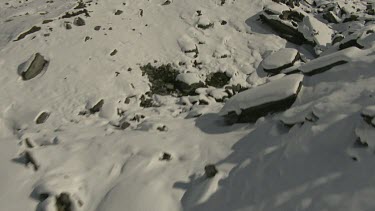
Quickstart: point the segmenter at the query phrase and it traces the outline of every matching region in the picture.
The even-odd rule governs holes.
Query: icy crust
[[[278,101],[289,97],[296,94],[301,84],[303,79],[303,75],[299,74],[293,74],[260,86],[240,93],[228,100],[220,112],[221,115],[225,115],[231,112],[234,112],[241,115],[242,110],[252,107],[261,105],[266,103]]]
[[[294,61],[295,61],[298,54],[298,52],[296,49],[288,48],[284,48],[274,53],[267,57],[262,61],[262,65],[264,69],[268,70],[272,70],[276,69],[281,68],[288,65],[293,65]]]

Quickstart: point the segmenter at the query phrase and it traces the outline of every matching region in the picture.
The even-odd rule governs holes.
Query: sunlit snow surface
[[[337,52],[337,46],[326,46],[327,52],[322,52],[321,57],[313,61],[307,46],[296,46],[277,36],[275,32],[258,20],[258,16],[265,5],[276,4],[269,0],[226,0],[222,6],[219,0],[173,0],[166,6],[164,0],[92,1],[86,8],[90,16],[78,15],[86,21],[84,26],[73,25],[74,18],[61,18],[65,13],[79,10],[76,1],[2,0],[0,6],[0,196],[1,210],[11,211],[26,210],[56,210],[56,196],[64,192],[70,194],[73,210],[81,211],[133,211],[222,210],[271,211],[300,210],[329,211],[342,210],[359,211],[375,210],[375,183],[374,125],[365,121],[361,114],[374,114],[371,106],[375,105],[375,84],[373,36],[362,34],[360,41],[366,48],[349,48]],[[224,72],[231,77],[229,85],[240,85],[250,89],[283,79],[284,75],[268,77],[260,66],[263,59],[285,47],[294,48],[305,54],[307,64],[300,64],[299,70],[304,74],[343,58],[346,63],[303,79],[303,87],[292,107],[286,111],[262,117],[254,124],[240,124],[226,126],[220,112],[225,104],[212,99],[226,96],[223,88],[200,89],[201,96],[191,97],[153,96],[159,106],[148,108],[139,107],[140,96],[149,90],[148,80],[139,67],[148,63],[156,66],[169,63],[174,64],[182,74],[179,79],[188,83],[203,81],[209,73]],[[23,81],[19,73],[20,65],[39,52],[49,61],[47,70],[31,80]],[[25,150],[29,151],[40,167],[36,172],[31,165],[25,166],[22,159]],[[214,178],[207,179],[204,174],[204,166],[215,163],[218,173]],[[104,104],[100,112],[90,115],[78,115],[93,106],[102,99]],[[36,25],[42,29],[18,41],[13,40]],[[44,124],[35,124],[36,117],[43,111],[51,114]],[[327,44],[327,33],[313,38],[321,45]],[[125,118],[131,125],[123,131],[116,126]],[[159,160],[164,152],[171,154],[171,161]],[[190,101],[198,101],[203,99],[210,104],[192,105]],[[360,137],[367,142],[367,148],[357,143]],[[213,27],[203,29],[197,26],[211,23]],[[347,29],[343,24],[331,30]],[[198,47],[199,54],[187,53]],[[286,7],[272,5],[275,11]],[[66,21],[72,25],[72,29],[66,30]],[[195,61],[201,63],[200,68],[193,67]],[[46,200],[40,199],[46,193],[50,194]],[[124,11],[119,15],[115,15],[116,10]],[[54,20],[43,25],[43,20]],[[32,148],[26,143],[26,139],[31,142]],[[116,48],[117,54],[110,55]]]

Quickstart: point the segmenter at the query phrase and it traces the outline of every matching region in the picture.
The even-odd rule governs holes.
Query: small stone
[[[210,164],[208,165],[206,165],[205,168],[205,174],[207,178],[213,178],[218,172],[215,166],[216,165]]]
[[[170,154],[166,152],[165,151],[159,159],[161,161],[170,161],[171,159],[171,154]]]
[[[124,12],[122,10],[116,10],[115,15],[120,15]]]
[[[70,23],[66,23],[64,24],[65,28],[65,29],[69,30],[73,28],[72,27]]]
[[[73,24],[77,26],[84,26],[85,24],[85,20],[82,18],[81,17],[77,17],[76,19],[75,17]]]
[[[112,56],[116,55],[118,51],[116,50],[118,49],[114,49],[110,54],[110,56]]]
[[[36,124],[42,124],[47,120],[50,115],[50,113],[48,112],[41,112],[43,113],[39,114],[35,121]]]
[[[101,28],[101,26],[96,26],[95,25],[94,30],[99,31]]]
[[[131,124],[129,122],[125,121],[124,121],[120,123],[119,128],[122,130],[124,130],[128,128]]]
[[[98,103],[91,108],[89,110],[91,114],[93,114],[99,112],[104,104],[104,100],[102,98]]]

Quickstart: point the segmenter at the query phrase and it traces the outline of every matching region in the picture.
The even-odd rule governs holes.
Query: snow
[[[329,44],[331,44],[333,32],[333,30],[328,27],[328,26],[317,19],[308,15],[303,18],[303,24],[299,25],[298,30],[302,33],[303,33],[305,38],[310,41],[316,43],[317,47],[321,49],[325,47]]]
[[[280,68],[284,66],[289,64],[293,64],[294,60],[295,60],[298,53],[299,52],[295,49],[289,48],[283,48],[285,49],[281,49],[278,51],[265,58],[262,63],[263,68],[266,69],[270,70]]]
[[[362,110],[362,114],[366,116],[373,117],[375,116],[375,106],[369,106],[367,107]]]
[[[182,73],[177,76],[176,80],[179,81],[183,82],[189,85],[193,85],[191,84],[202,82],[202,80],[197,73]]]
[[[277,14],[290,8],[269,0],[226,0],[222,6],[220,1],[183,0],[164,5],[165,0],[113,1],[84,1],[90,16],[79,15],[87,24],[79,27],[72,24],[72,30],[65,29],[65,22],[73,22],[75,17],[61,19],[66,12],[76,11],[77,1],[6,0],[0,3],[0,85],[0,198],[1,210],[11,211],[26,210],[41,210],[56,211],[56,198],[62,193],[69,194],[73,211],[160,210],[276,211],[293,210],[334,210],[357,211],[374,210],[375,184],[374,130],[375,119],[367,123],[361,115],[373,116],[375,86],[373,33],[362,33],[362,21],[336,24],[330,24],[330,29],[312,20],[305,20],[314,28],[318,25],[319,35],[310,37],[322,45],[320,57],[308,56],[309,60],[301,62],[277,75],[268,78],[259,66],[268,53],[292,47],[303,54],[314,53],[311,46],[297,46],[288,42],[257,20],[264,7]],[[157,67],[163,64],[171,64],[179,73],[178,79],[190,83],[204,80],[209,74],[219,71],[227,73],[232,78],[223,88],[201,87],[195,96],[148,96],[150,82],[139,67],[149,63]],[[220,114],[281,99],[295,93],[303,79],[303,86],[293,106],[287,110],[260,118],[255,124],[236,124],[228,126]],[[28,61],[38,52],[50,61],[47,71],[31,80],[23,81],[19,74],[21,64]],[[335,45],[325,50],[330,30],[347,35],[358,30],[359,42],[365,49],[350,48],[339,51]],[[297,69],[306,74],[341,60],[348,63],[309,77],[299,74],[285,75]],[[338,2],[350,11],[352,6],[366,8],[365,1],[317,1],[319,5]],[[78,115],[104,99],[103,109],[94,114]],[[217,166],[218,174],[210,179],[205,177],[204,167],[209,164]],[[303,3],[298,9],[311,11],[310,16],[321,20],[316,8]],[[40,26],[41,30],[14,42],[19,35],[34,26]],[[51,115],[44,124],[35,124],[35,118],[45,110]],[[141,96],[153,100],[156,105],[148,108],[140,107]],[[25,151],[34,159],[39,167],[36,171],[31,163],[26,164]],[[215,25],[208,30],[197,28],[198,23]],[[127,129],[120,129],[117,124],[125,121],[131,123]],[[164,152],[172,156],[169,161],[159,159]],[[239,84],[245,91],[231,90]],[[184,52],[197,49],[199,54]],[[119,15],[113,14],[118,10],[124,11]],[[45,20],[54,20],[45,24],[41,23]],[[228,24],[220,25],[224,19]],[[117,55],[110,55],[116,49]]]
[[[293,74],[274,81],[268,83],[261,86],[256,87],[240,93],[231,98],[224,106],[220,113],[221,115],[225,115],[233,111],[240,115],[242,109],[245,109],[267,103],[281,100],[296,94],[301,84],[303,79],[303,75],[299,74]]]

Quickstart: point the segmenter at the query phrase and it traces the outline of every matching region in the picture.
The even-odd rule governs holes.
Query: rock
[[[291,13],[289,8],[281,5],[275,4],[271,4],[266,6],[260,16],[261,20],[268,25],[274,30],[282,37],[293,43],[300,45],[306,43],[310,43],[298,29],[298,23],[294,20],[300,19],[300,16],[304,16],[302,14],[296,15],[299,12]],[[283,19],[279,18],[283,16]],[[297,16],[299,18],[293,18]]]
[[[283,111],[291,107],[302,87],[303,74],[293,74],[292,75],[288,75],[280,79],[277,79],[268,83],[242,92],[234,96],[228,100],[220,112],[220,113],[225,119],[228,124],[241,123],[254,123],[261,117],[265,116],[265,115]]]
[[[337,23],[335,24],[339,23],[339,17],[338,17],[331,11],[327,11],[324,15],[323,13],[323,18],[326,20],[330,23]]]
[[[74,25],[79,26],[84,26],[85,24],[85,20],[84,19],[80,17],[76,17],[73,22]]]
[[[120,15],[124,12],[121,10],[116,10],[115,13],[115,15]]]
[[[23,80],[28,80],[32,79],[44,71],[46,71],[46,69],[49,63],[49,61],[44,58],[40,53],[36,53],[27,61],[19,66],[19,71]]]
[[[101,28],[101,26],[95,26],[94,29],[95,31],[99,31]]]
[[[310,76],[324,72],[333,68],[337,66],[345,64],[349,62],[353,57],[357,57],[363,53],[360,49],[353,47],[352,47],[340,51],[323,56],[322,56],[307,63],[301,66],[299,69],[303,74]]]
[[[70,197],[69,193],[64,192],[57,196],[56,197],[56,205],[57,211],[73,211],[73,205],[71,200]]]
[[[126,121],[122,121],[121,123],[120,121],[119,128],[122,130],[124,130],[128,128],[128,126],[129,128],[131,124],[130,123]]]
[[[301,57],[299,53],[296,49],[289,48],[285,48],[276,52],[265,58],[262,62],[262,66],[265,72],[276,74],[280,73],[283,69],[286,69],[293,66],[295,62],[301,59]]]
[[[66,22],[65,24],[64,22],[65,29],[69,30],[73,28],[72,27],[70,23]]]
[[[161,5],[164,6],[171,4],[171,0],[167,0]]]
[[[112,56],[116,55],[118,51],[116,50],[118,49],[114,49],[110,54],[110,56]]]
[[[204,169],[205,169],[205,176],[208,178],[213,178],[218,172],[215,166],[216,165],[210,164],[208,165],[206,165]]]
[[[34,33],[41,30],[41,27],[35,26],[32,27],[32,28],[25,32],[19,35],[17,39],[13,41],[18,41],[25,38],[27,35]]]
[[[161,161],[170,161],[172,157],[171,154],[164,152],[160,158],[158,159]]]
[[[47,120],[50,115],[50,113],[48,112],[43,112],[39,114],[35,121],[36,124],[42,124]]]
[[[100,101],[91,108],[89,110],[91,114],[94,114],[100,111],[104,104],[104,100],[102,98]]]

